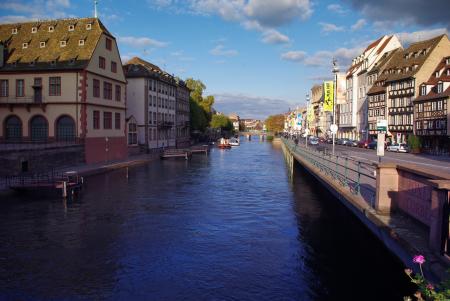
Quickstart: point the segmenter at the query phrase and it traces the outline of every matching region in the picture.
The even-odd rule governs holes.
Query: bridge
[[[450,266],[449,206],[450,194],[450,173],[433,170],[428,170],[418,165],[386,163],[380,164],[355,160],[354,158],[340,155],[335,156],[326,151],[320,151],[315,148],[295,144],[292,140],[282,138],[282,147],[291,178],[296,171],[295,164],[313,176],[355,215],[370,230],[384,243],[386,247],[402,261],[407,267],[418,268],[411,265],[413,256],[421,254],[427,258],[427,263],[424,267],[426,276],[437,281],[445,278],[445,272]]]

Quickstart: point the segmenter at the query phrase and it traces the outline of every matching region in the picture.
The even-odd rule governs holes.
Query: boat
[[[221,138],[219,141],[218,145],[217,143],[218,148],[223,149],[230,149],[231,147],[231,146],[228,139]]]
[[[231,138],[229,144],[232,146],[239,146],[240,144],[239,139],[233,138]]]

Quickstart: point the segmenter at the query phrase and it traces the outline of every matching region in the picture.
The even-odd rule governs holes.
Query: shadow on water
[[[298,217],[299,233],[299,239],[305,243],[306,254],[304,260],[315,276],[310,284],[316,295],[314,299],[320,300],[403,300],[404,296],[413,294],[415,289],[404,272],[404,266],[344,205],[323,187],[321,183],[300,166],[296,164],[294,173],[293,190],[295,198],[294,209]]]
[[[310,176],[298,169],[291,185],[288,178],[280,146],[264,143],[254,136],[252,141],[241,140],[241,146],[230,150],[213,149],[208,157],[197,155],[190,161],[162,161],[129,170],[129,178],[124,170],[87,178],[86,186],[79,199],[64,202],[60,199],[39,199],[22,196],[9,196],[0,203],[0,300],[98,300],[271,300],[401,300],[411,289],[399,263],[372,234]]]

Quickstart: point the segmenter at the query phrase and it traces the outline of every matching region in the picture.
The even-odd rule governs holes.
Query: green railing
[[[296,145],[292,140],[282,138],[285,145],[292,153],[298,155],[308,162],[315,166],[320,172],[339,184],[343,187],[348,188],[351,193],[360,196],[373,208],[375,203],[376,189],[376,165],[369,163],[356,160],[350,157],[334,155],[326,153],[326,148],[323,152],[312,146],[307,147],[303,144]]]

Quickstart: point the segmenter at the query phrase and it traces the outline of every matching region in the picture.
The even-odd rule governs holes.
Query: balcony
[[[173,122],[165,121],[159,121],[157,124],[158,128],[169,128],[173,127],[174,123]]]
[[[4,97],[0,97],[0,106],[9,106],[11,109],[16,106],[25,106],[28,111],[30,107],[35,106],[40,106],[45,112],[45,108],[46,104],[42,96],[35,95],[33,96],[28,96],[20,97],[12,96]]]

